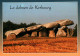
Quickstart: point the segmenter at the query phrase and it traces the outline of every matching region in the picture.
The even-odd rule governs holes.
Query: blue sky
[[[78,20],[78,3],[76,2],[23,2],[25,3],[21,2],[23,3],[19,2],[21,3],[17,2],[19,3],[14,2],[16,3],[11,2],[13,3],[9,2],[4,2],[3,5],[3,21],[8,21],[9,20],[13,22],[18,24],[22,22],[23,23],[27,23],[28,24],[34,22],[40,24],[48,23],[51,22],[64,19],[69,19],[73,21],[74,21],[75,24],[77,24]],[[42,5],[44,7],[51,7],[51,10],[45,9],[37,9],[39,10],[35,9],[10,9],[10,4],[12,7],[16,7],[18,4],[18,6],[21,5],[23,7],[29,7],[30,5],[34,7],[36,5],[41,6]]]

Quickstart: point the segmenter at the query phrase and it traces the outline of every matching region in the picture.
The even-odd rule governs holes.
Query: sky
[[[59,20],[65,19],[69,19],[73,21],[74,21],[74,25],[69,27],[74,27],[76,23],[77,25],[78,21],[78,3],[76,2],[23,2],[25,3],[21,2],[18,3],[14,2],[16,3],[12,2],[13,3],[9,2],[3,2],[3,9],[2,7],[3,11],[3,21],[5,22],[9,20],[14,23],[20,24],[18,23],[24,23],[28,24],[34,22],[38,24],[43,24],[56,21]],[[28,7],[29,8],[31,5],[33,8],[33,9],[10,9],[10,5],[11,7],[11,8],[15,7],[16,8],[18,6],[20,6],[21,4],[21,7]],[[35,6],[40,7],[42,5],[44,7],[51,7],[51,10],[47,9],[35,9]]]

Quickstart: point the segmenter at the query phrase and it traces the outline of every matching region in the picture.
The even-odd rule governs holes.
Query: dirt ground
[[[77,37],[61,37],[55,38],[41,37],[29,37],[29,39],[25,38],[18,38],[15,40],[3,40],[3,53],[49,53],[62,52],[77,52]]]

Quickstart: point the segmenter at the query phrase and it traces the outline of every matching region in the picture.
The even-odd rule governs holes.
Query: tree
[[[74,32],[73,36],[77,36],[77,23],[74,28]]]
[[[38,25],[35,23],[31,23],[27,25],[29,26],[27,27],[31,26]]]

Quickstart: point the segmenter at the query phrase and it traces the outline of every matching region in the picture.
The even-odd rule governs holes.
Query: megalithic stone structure
[[[53,28],[60,28],[61,27],[61,29],[58,30],[59,33],[61,30],[63,33],[66,32],[67,30],[65,31],[64,29],[65,29],[66,26],[73,25],[74,23],[74,22],[68,19],[60,20],[59,21],[51,22],[51,23],[42,24],[42,25],[34,25],[34,26],[31,26],[26,28],[20,28],[20,29],[16,29],[16,30],[10,30],[10,31],[8,31],[5,34],[7,38],[10,34],[14,33],[15,35],[17,35],[23,32],[27,32],[27,33],[30,33],[31,36],[31,33],[32,33],[32,35],[34,35],[33,32],[38,31],[40,32],[41,30],[46,29],[46,30],[50,31],[49,36],[52,34],[51,32],[53,32],[53,35],[55,35],[55,31],[52,31],[51,29]],[[44,32],[44,35],[46,35],[46,33]],[[43,34],[43,33],[40,33],[40,34]],[[60,35],[57,33],[57,35]],[[64,34],[66,36],[66,33]],[[50,30],[51,30],[51,31]],[[39,35],[40,36],[40,35]],[[43,35],[42,36],[43,36]]]
[[[73,23],[74,22],[68,19],[64,19],[66,20],[61,20],[53,22],[40,25],[31,26],[26,28],[28,32],[29,31],[42,30],[44,28],[48,29],[58,27],[67,26],[75,24]]]
[[[5,34],[7,38],[8,38],[13,35],[13,34],[17,35],[22,32],[23,32],[27,31],[23,28],[19,28],[21,29],[11,30],[6,32]],[[12,38],[13,37],[11,37],[11,38]]]

